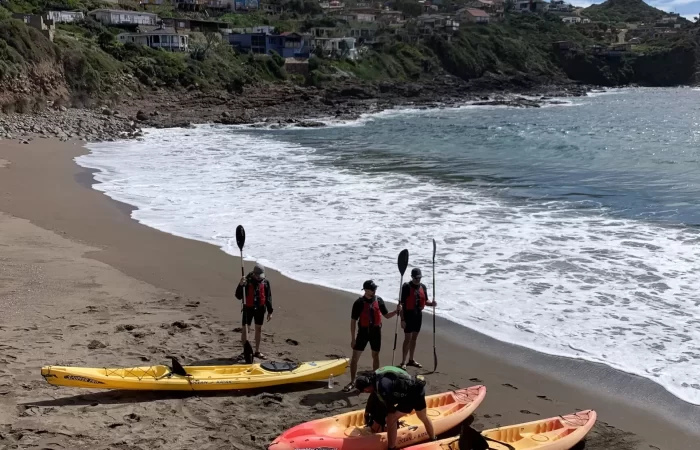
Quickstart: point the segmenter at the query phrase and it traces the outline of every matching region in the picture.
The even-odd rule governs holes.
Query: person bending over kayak
[[[388,443],[388,450],[396,449],[397,431],[400,418],[415,411],[416,415],[424,425],[431,440],[436,440],[435,434],[431,419],[427,416],[427,407],[425,397],[425,381],[421,376],[414,377],[398,367],[386,366],[367,376],[359,376],[354,385],[362,392],[366,392],[371,394],[368,400],[368,408],[373,401],[374,403],[370,411],[366,410],[366,414],[373,423],[366,423],[374,432],[383,431],[382,408],[378,408],[379,402],[386,412],[386,424]]]
[[[437,306],[437,303],[428,299],[427,287],[421,283],[422,274],[420,268],[414,268],[411,272],[411,281],[403,284],[401,291],[401,326],[405,334],[402,350],[402,360],[400,367],[405,370],[407,366],[422,368],[421,364],[415,361],[414,357],[417,339],[422,323],[422,312],[425,306]],[[407,356],[409,356],[408,363],[406,361]]]
[[[271,289],[269,281],[265,278],[264,267],[261,263],[256,263],[252,272],[242,278],[236,290],[235,297],[243,301],[242,312],[242,342],[244,346],[248,338],[248,329],[255,320],[255,351],[254,356],[258,358],[264,358],[264,355],[259,352],[261,337],[261,333],[266,311],[267,311],[267,321],[271,320],[273,311]]]
[[[377,285],[371,280],[366,280],[363,285],[364,295],[354,302],[351,313],[351,346],[353,350],[350,367],[351,375],[351,381],[343,390],[347,392],[353,389],[359,359],[369,342],[372,353],[373,363],[373,370],[377,370],[379,366],[379,354],[381,347],[381,336],[382,316],[387,319],[394,317],[400,310],[400,304],[397,304],[396,310],[389,313],[382,298],[376,295]],[[356,328],[359,322],[356,333]]]

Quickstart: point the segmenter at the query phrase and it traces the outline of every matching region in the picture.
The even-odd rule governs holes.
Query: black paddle
[[[399,292],[399,304],[401,300],[401,294],[403,283],[403,277],[408,265],[409,257],[409,253],[407,249],[403,249],[399,254],[398,259],[398,268],[401,275],[400,287]],[[395,336],[393,349],[392,356],[392,367],[394,364],[395,357],[395,353],[397,342],[398,332],[399,314],[397,314],[397,318],[395,328]]]
[[[435,310],[435,306],[433,306],[433,339],[434,361],[434,367],[433,372],[435,372],[438,364],[438,360],[436,350],[436,323]],[[433,240],[433,255],[432,259],[433,277],[433,302],[435,302],[435,265],[436,247],[436,243],[434,238]]]
[[[240,251],[241,265],[241,271],[242,277],[246,275],[244,274],[243,257],[243,249],[245,242],[245,231],[243,225],[238,225],[236,229],[236,239],[238,247]]]
[[[245,230],[242,225],[238,225],[236,229],[236,239],[237,245],[240,251],[241,267],[241,273],[242,277],[245,277],[244,266],[243,253],[243,249],[245,242]],[[253,364],[252,348],[249,342],[247,340],[244,344],[244,356],[246,364]],[[241,302],[241,310],[242,314],[245,314],[244,310],[244,306],[245,292],[243,298]],[[244,327],[246,327],[246,331],[248,331],[247,326],[243,324]]]

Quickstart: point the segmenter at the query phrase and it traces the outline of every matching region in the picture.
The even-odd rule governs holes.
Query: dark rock
[[[136,119],[140,121],[144,121],[148,119],[148,116],[141,110],[139,110],[136,115]]]
[[[315,121],[304,121],[296,124],[297,127],[308,128],[318,128],[326,126],[324,123]]]
[[[97,340],[93,340],[89,342],[87,347],[92,350],[106,347],[106,345]]]

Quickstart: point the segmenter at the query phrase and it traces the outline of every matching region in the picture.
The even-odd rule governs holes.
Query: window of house
[[[153,38],[152,42],[155,44],[159,44],[160,42],[160,36],[156,35],[154,35]]]
[[[265,45],[265,36],[252,36],[251,39],[251,46],[254,47],[264,47]]]

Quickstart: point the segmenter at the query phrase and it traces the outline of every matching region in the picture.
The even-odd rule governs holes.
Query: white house
[[[84,19],[84,13],[81,11],[49,11],[47,14],[48,18],[52,20],[56,23],[70,23]]]
[[[160,29],[143,33],[121,33],[116,38],[122,43],[130,43],[147,46],[156,49],[164,49],[170,51],[189,51],[189,36],[186,34],[182,34],[166,29]]]
[[[120,10],[102,9],[98,9],[89,12],[88,15],[93,16],[98,21],[105,25],[156,25],[158,21],[158,17],[157,14],[143,12]]]
[[[352,37],[336,37],[328,38],[313,38],[312,45],[313,49],[319,48],[323,50],[323,52],[330,55],[335,54],[339,55],[345,51],[349,59],[355,59],[357,55],[357,51],[355,45],[356,39]]]
[[[230,28],[231,33],[246,34],[272,34],[276,31],[274,26],[262,25],[264,26],[257,26],[241,28]]]
[[[564,23],[571,24],[581,23],[582,20],[581,17],[577,16],[564,16],[561,18]]]

